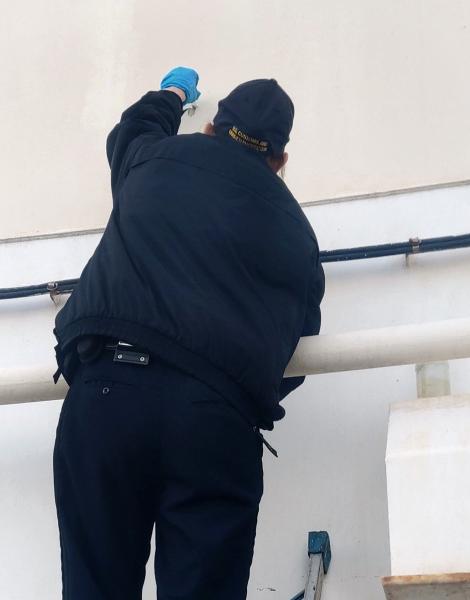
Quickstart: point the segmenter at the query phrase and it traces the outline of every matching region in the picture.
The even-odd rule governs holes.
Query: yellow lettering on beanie
[[[235,140],[251,148],[261,152],[266,152],[268,149],[268,142],[260,140],[256,138],[250,136],[243,132],[236,126],[232,126],[228,132],[231,137]]]

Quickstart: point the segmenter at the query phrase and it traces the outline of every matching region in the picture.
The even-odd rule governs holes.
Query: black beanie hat
[[[265,155],[278,157],[282,156],[285,146],[289,140],[289,135],[292,128],[294,115],[294,106],[289,96],[279,85],[275,79],[259,79],[246,82],[238,86],[225,98],[218,102],[218,111],[214,118],[214,128],[217,135],[228,135],[233,139],[250,149]]]

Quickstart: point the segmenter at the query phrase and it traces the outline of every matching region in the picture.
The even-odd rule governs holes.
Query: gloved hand
[[[201,93],[197,90],[197,86],[199,79],[197,72],[193,69],[184,67],[176,67],[166,74],[161,83],[161,90],[165,89],[169,87],[176,87],[182,90],[186,96],[185,103],[191,103],[196,101],[199,97]]]

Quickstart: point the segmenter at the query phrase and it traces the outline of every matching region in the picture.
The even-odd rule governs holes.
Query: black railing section
[[[320,252],[321,263],[327,263],[367,259],[399,255],[408,255],[470,247],[470,234],[439,237],[424,239],[412,238],[405,242],[340,249]],[[0,288],[0,300],[25,297],[46,294],[55,295],[71,293],[80,279],[69,279],[20,287]]]

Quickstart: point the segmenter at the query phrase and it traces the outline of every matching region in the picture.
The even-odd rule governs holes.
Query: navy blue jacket
[[[233,404],[253,422],[268,430],[286,413],[278,402],[304,381],[304,377],[282,378],[300,337],[319,333],[320,305],[324,292],[324,276],[315,235],[304,213],[284,183],[267,165],[264,158],[229,138],[201,134],[177,135],[183,107],[179,96],[169,91],[151,91],[126,110],[107,138],[106,150],[111,169],[113,208],[103,236],[81,274],[80,281],[55,320],[56,354],[59,370],[70,384],[77,337],[87,334],[103,334],[144,347],[207,383]]]

